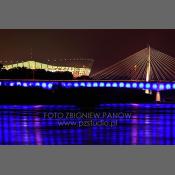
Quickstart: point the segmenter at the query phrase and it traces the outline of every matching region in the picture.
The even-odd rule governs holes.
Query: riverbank
[[[155,92],[151,95],[147,94],[142,90],[134,89],[130,89],[108,88],[59,88],[55,90],[49,90],[36,87],[30,87],[26,88],[22,87],[0,87],[0,98],[1,96],[0,104],[70,104],[83,105],[87,106],[90,105],[94,105],[102,103],[143,103],[154,102],[155,100]]]

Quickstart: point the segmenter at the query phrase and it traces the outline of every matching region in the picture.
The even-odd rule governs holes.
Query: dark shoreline
[[[0,104],[71,104],[83,106],[89,106],[98,104],[103,103],[153,103],[155,100],[155,92],[151,95],[147,94],[142,90],[133,89],[127,90],[129,89],[107,88],[59,88],[55,90],[48,90],[40,88],[12,87],[0,87],[0,98],[1,96]]]
[[[152,92],[152,94],[145,94],[144,90],[136,89],[132,89],[110,88],[59,88],[55,90],[50,90],[44,89],[37,87],[0,87],[0,104],[47,104],[45,105],[52,104],[66,104],[82,106],[94,106],[103,103],[156,103],[155,100],[156,92]],[[175,100],[175,91],[169,91],[163,92],[162,90],[161,95],[162,99],[162,103],[175,103],[174,98]]]

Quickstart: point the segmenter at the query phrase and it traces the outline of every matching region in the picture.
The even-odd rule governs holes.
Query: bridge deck
[[[175,82],[159,81],[160,82],[152,81],[148,82],[144,81],[138,81],[130,80],[132,81],[120,80],[97,80],[99,81],[91,80],[0,80],[0,86],[3,87],[13,87],[17,86],[26,87],[40,87],[46,89],[55,89],[60,87],[65,88],[121,88],[140,89],[146,89],[155,91],[168,90],[174,89],[175,91]]]

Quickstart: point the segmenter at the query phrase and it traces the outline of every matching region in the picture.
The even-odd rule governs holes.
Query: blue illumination
[[[44,83],[42,83],[42,87],[45,88],[47,87],[47,85],[44,81]]]
[[[10,86],[14,86],[14,82],[12,82],[11,81]]]
[[[40,84],[41,83],[37,82],[36,81],[35,86],[40,86]]]
[[[66,85],[63,81],[61,84],[61,86],[66,87]]]
[[[102,87],[104,87],[104,83],[102,81],[99,86]]]
[[[16,82],[17,86],[21,86],[21,82],[17,82],[17,84]]]
[[[55,87],[61,85],[61,86],[66,88],[75,87],[108,87],[133,88],[149,89],[156,90],[164,90],[175,89],[175,82],[171,83],[171,82],[133,82],[123,82],[117,81],[119,82],[106,81],[102,82],[100,81],[90,82],[92,81],[87,82],[83,81],[60,81],[56,82],[52,81],[45,82],[41,81],[36,82],[34,81],[16,81],[10,80],[12,81],[4,81],[0,82],[0,86],[18,86],[27,87],[38,86],[43,88],[52,89],[55,84]]]
[[[134,88],[138,87],[137,86],[137,83],[133,83],[132,86]]]
[[[143,88],[144,86],[144,84],[143,83],[139,83],[139,88]]]
[[[50,84],[49,82],[48,87],[50,90],[53,86],[53,84],[51,83]]]
[[[164,89],[164,85],[162,84],[160,84],[159,87],[160,90],[163,90]]]
[[[173,87],[174,90],[175,88],[175,82],[172,87]]]
[[[67,87],[71,87],[72,85],[73,84],[69,82],[68,84],[67,82]]]
[[[83,81],[82,83],[81,81],[80,86],[85,87],[85,83]]]
[[[149,89],[151,85],[149,84],[151,83],[146,83],[146,88]]]
[[[170,84],[166,84],[166,89],[170,89],[171,87],[171,85]]]
[[[98,83],[96,82],[94,82],[93,85],[93,87],[98,87]]]
[[[0,110],[1,110],[0,123],[1,124],[0,131],[1,135],[0,140],[0,145],[70,145],[77,145],[90,143],[103,144],[124,145],[122,144],[129,145],[141,144],[144,145],[166,145],[175,144],[175,125],[174,114],[175,104],[153,104],[100,104],[100,109],[120,109],[122,106],[122,109],[130,109],[134,107],[135,112],[135,116],[131,119],[126,119],[121,117],[118,119],[120,123],[125,125],[119,125],[120,133],[115,129],[111,128],[111,126],[105,126],[93,127],[91,133],[84,131],[84,128],[78,128],[66,126],[59,129],[55,128],[56,126],[55,120],[47,118],[44,120],[41,119],[40,111],[43,110],[48,113],[52,111],[64,110],[64,114],[71,109],[72,112],[79,110],[81,108],[68,105],[51,105],[47,106],[37,105],[1,105]],[[57,118],[58,122],[78,122],[83,121],[78,118],[71,119],[67,120],[65,116],[64,118],[58,119]],[[46,82],[46,84],[53,83],[54,86],[56,82]],[[93,119],[94,122],[98,122],[98,119]],[[164,85],[166,88],[166,83],[159,83]],[[149,112],[148,109],[154,109]],[[30,114],[35,114],[35,117],[34,117]],[[114,121],[108,119],[109,122]],[[143,111],[143,114],[138,112]],[[8,84],[10,86],[10,80]],[[152,88],[152,83],[150,83]],[[88,136],[91,134],[91,137]]]
[[[113,87],[117,87],[117,83],[113,83],[112,86]]]
[[[157,89],[157,84],[154,83],[153,85],[153,89]]]
[[[31,82],[30,81],[29,86],[33,86],[33,83]]]
[[[77,83],[78,82],[74,83],[74,87],[78,87],[80,85]]]
[[[106,87],[111,87],[111,83],[106,83]]]
[[[120,84],[119,82],[119,87],[124,87],[124,83],[122,81]]]
[[[131,87],[130,83],[126,83],[126,88],[130,88]]]
[[[91,87],[91,83],[89,81],[86,85],[87,87]]]
[[[27,83],[24,82],[22,86],[25,87],[27,87]]]

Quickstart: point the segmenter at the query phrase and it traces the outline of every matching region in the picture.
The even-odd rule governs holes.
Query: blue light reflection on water
[[[72,105],[0,105],[0,144],[5,145],[59,145],[90,144],[101,144],[134,145],[168,145],[175,144],[175,104],[100,104],[93,112],[101,112],[117,113],[121,112],[126,113],[128,112],[132,114],[130,119],[126,120],[121,118],[117,120],[117,126],[106,126],[80,127],[71,126],[58,127],[58,119],[44,119],[44,112],[71,112],[75,113],[81,111],[79,107]],[[80,121],[80,119],[70,119],[70,121]],[[62,121],[66,120],[64,117]],[[95,121],[99,119],[92,119]],[[109,121],[114,119],[108,119]],[[91,110],[87,112],[92,112]]]

